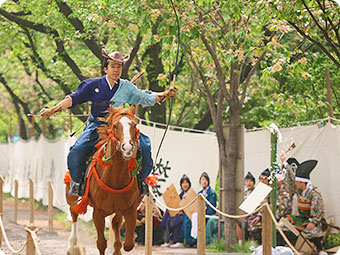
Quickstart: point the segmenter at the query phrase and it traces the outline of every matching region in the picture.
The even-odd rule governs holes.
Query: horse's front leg
[[[69,209],[72,217],[72,227],[70,235],[68,241],[68,245],[67,254],[70,255],[80,254],[81,250],[84,251],[84,247],[77,245],[78,240],[77,233],[77,224],[78,214],[74,212],[73,208],[76,204],[77,206],[77,201],[78,197],[76,196],[69,196],[68,193],[70,186],[68,183],[66,186],[66,200],[69,205]]]
[[[116,214],[112,219],[112,223],[111,221],[113,231],[114,233],[114,250],[113,255],[121,255],[122,242],[121,241],[120,230],[122,219],[122,215],[118,214]]]
[[[135,242],[135,237],[134,233],[135,231],[137,214],[136,211],[136,207],[134,206],[126,210],[124,214],[126,230],[126,235],[124,245],[124,250],[126,251],[130,251],[134,248]]]
[[[97,231],[97,247],[100,253],[100,255],[104,255],[105,254],[105,250],[107,247],[107,240],[106,240],[104,235],[105,223],[105,217],[102,215],[98,209],[94,208],[93,216],[93,220]]]

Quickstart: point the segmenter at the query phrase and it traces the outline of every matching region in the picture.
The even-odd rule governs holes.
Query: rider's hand
[[[42,108],[40,111],[40,115],[43,117],[47,118],[53,116],[54,113],[52,112],[50,108]]]
[[[43,117],[47,118],[52,116],[57,112],[61,112],[62,110],[62,108],[61,103],[58,104],[50,108],[42,108],[40,112],[40,115]]]
[[[167,90],[163,92],[158,93],[158,99],[157,101],[163,102],[167,99],[171,97],[175,97],[177,93],[177,87],[172,87]]]

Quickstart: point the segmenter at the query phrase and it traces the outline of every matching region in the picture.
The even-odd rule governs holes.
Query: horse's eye
[[[114,129],[117,129],[117,125],[113,125]]]

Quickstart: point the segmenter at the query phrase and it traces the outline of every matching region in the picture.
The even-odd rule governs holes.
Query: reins
[[[128,162],[128,168],[131,173],[131,180],[128,185],[127,185],[121,189],[115,189],[109,186],[102,181],[99,176],[96,167],[98,162],[101,166],[105,166],[113,165],[111,158],[116,154],[117,150],[107,159],[104,153],[104,149],[110,139],[117,144],[118,140],[114,134],[114,125],[113,123],[116,118],[121,115],[128,115],[134,118],[134,115],[130,112],[122,110],[118,112],[113,115],[111,128],[107,130],[108,136],[107,138],[103,140],[96,144],[96,147],[100,149],[95,153],[91,163],[90,171],[89,173],[84,196],[82,198],[81,202],[76,205],[74,209],[77,214],[82,214],[86,213],[87,209],[90,184],[90,180],[93,175],[95,179],[101,188],[111,193],[123,193],[128,191],[132,188],[137,175],[137,173],[140,167],[140,162],[137,162],[136,158],[131,158]],[[136,127],[136,138],[138,142],[140,132]]]

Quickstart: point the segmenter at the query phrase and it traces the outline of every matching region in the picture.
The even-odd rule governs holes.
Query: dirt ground
[[[54,232],[48,232],[48,218],[47,211],[36,209],[34,213],[34,225],[39,228],[37,235],[40,240],[39,247],[42,255],[46,254],[51,255],[65,255],[67,248],[69,232],[67,229],[56,221],[53,222]],[[18,219],[16,224],[13,220],[14,214],[14,204],[13,199],[4,200],[3,208],[4,224],[7,236],[11,245],[13,246],[14,250],[18,250],[25,243],[27,235],[25,229],[25,227],[29,225],[29,208],[27,203],[19,202]],[[91,237],[80,229],[78,237],[79,243],[85,247],[86,255],[97,255],[98,251],[96,247],[96,243],[95,238]],[[153,254],[159,255],[186,254],[186,255],[197,254],[197,249],[184,248],[186,249],[162,248],[159,246],[153,246]],[[144,246],[136,246],[132,252],[124,252],[122,249],[122,254],[140,255],[145,254]],[[16,254],[9,250],[3,237],[2,242],[2,250],[7,254]],[[113,250],[107,249],[105,254],[112,254]],[[26,254],[26,249],[25,249],[19,254]]]

